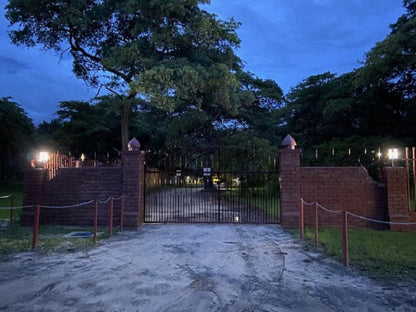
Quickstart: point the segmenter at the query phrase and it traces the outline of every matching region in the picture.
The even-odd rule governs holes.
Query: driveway
[[[409,311],[414,310],[416,303],[416,289],[397,285],[381,285],[361,276],[355,271],[311,252],[306,251],[289,235],[276,225],[231,225],[200,224],[196,225],[145,225],[138,231],[120,233],[91,250],[60,254],[40,255],[34,252],[20,253],[3,260],[0,264],[0,311],[209,311]]]
[[[268,202],[270,209],[277,213],[278,208],[277,205],[278,200],[269,194],[264,193],[262,197],[238,197],[228,198],[224,195],[218,196],[218,192],[204,192],[203,188],[191,187],[180,187],[176,188],[164,189],[158,191],[150,192],[146,195],[145,222],[168,223],[193,223],[197,222],[208,223],[249,223],[256,224],[263,223],[274,224],[278,223],[278,219],[269,214],[264,210],[259,208],[260,203]]]

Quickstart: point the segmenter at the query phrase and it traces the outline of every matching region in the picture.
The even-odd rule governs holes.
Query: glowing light
[[[81,161],[84,162],[85,158],[86,158],[84,154],[82,152],[80,159],[81,157]]]
[[[49,158],[49,154],[46,152],[40,152],[39,154],[38,161],[42,163],[44,163],[48,162]]]
[[[397,160],[399,157],[398,149],[396,148],[392,148],[388,150],[388,156],[390,160]]]

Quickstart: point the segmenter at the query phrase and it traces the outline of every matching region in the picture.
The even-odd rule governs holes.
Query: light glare
[[[49,158],[49,154],[46,152],[40,152],[39,155],[39,159],[38,157],[39,162],[45,163],[48,162]]]
[[[390,160],[397,160],[399,157],[398,149],[397,148],[393,148],[388,150],[388,156]]]

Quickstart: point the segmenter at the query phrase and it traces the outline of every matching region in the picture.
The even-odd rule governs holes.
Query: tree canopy
[[[22,160],[25,160],[26,153],[29,152],[33,142],[35,129],[32,120],[28,117],[26,112],[21,107],[21,106],[8,97],[0,98],[0,157],[0,178],[3,179],[17,174],[21,169]]]
[[[220,21],[216,16],[201,9],[199,5],[210,2],[206,0],[173,0],[169,1],[159,0],[94,0],[60,1],[38,0],[9,0],[6,8],[7,12],[6,17],[18,28],[9,31],[13,43],[29,46],[39,45],[46,49],[62,53],[69,51],[73,57],[73,70],[76,76],[95,86],[104,87],[124,101],[121,109],[121,133],[123,150],[127,146],[129,117],[136,98],[142,90],[147,97],[148,83],[145,79],[160,80],[157,73],[163,73],[162,83],[173,83],[164,79],[171,79],[175,77],[165,73],[172,67],[177,68],[184,63],[190,64],[185,69],[194,69],[189,74],[209,73],[218,70],[219,78],[227,79],[230,75],[229,71],[237,69],[240,62],[232,50],[239,45],[239,39],[235,31],[238,25],[234,20]],[[227,83],[224,87],[217,81],[209,86],[218,100],[227,99]],[[187,88],[180,93],[190,96],[197,91]],[[167,103],[162,102],[157,105],[170,109]],[[161,99],[156,93],[151,96],[157,100]],[[224,105],[218,101],[216,105]],[[138,89],[137,84],[143,86]]]

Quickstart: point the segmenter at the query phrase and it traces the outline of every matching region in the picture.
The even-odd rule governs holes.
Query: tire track
[[[258,278],[259,289],[260,293],[253,300],[254,302],[247,305],[242,311],[259,311],[261,306],[267,299],[270,295],[273,285],[280,282],[282,278],[285,266],[284,254],[281,250],[279,246],[275,241],[276,237],[263,236],[265,240],[264,244],[266,245],[268,250],[272,253],[272,259],[271,271],[273,274],[271,279],[265,279],[263,284]],[[242,226],[236,226],[236,231],[238,235],[241,248],[241,252],[246,263],[246,267],[250,277],[258,276],[253,260],[257,258],[256,249],[253,249],[246,241],[250,242],[250,238],[247,234],[247,227],[243,228]],[[243,285],[248,285],[253,283],[249,278],[245,280]],[[262,249],[265,249],[263,244]]]

